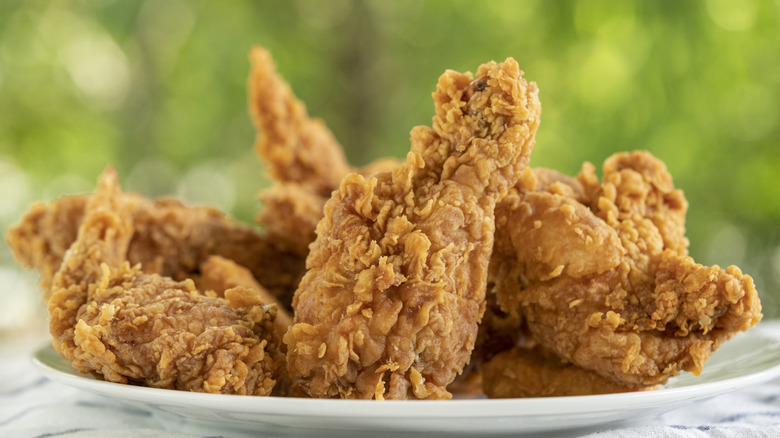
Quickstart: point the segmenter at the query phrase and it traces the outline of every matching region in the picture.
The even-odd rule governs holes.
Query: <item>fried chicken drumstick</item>
[[[600,183],[592,166],[586,164],[574,183],[566,183],[566,178],[552,179],[540,189],[521,186],[507,197],[496,210],[497,232],[492,271],[495,275],[497,298],[504,312],[522,314],[535,341],[564,360],[623,385],[650,386],[663,383],[683,370],[698,374],[707,358],[726,340],[756,324],[761,319],[761,306],[752,279],[733,266],[724,269],[696,264],[687,254],[688,240],[684,237],[687,203],[681,191],[674,189],[671,177],[662,162],[646,152],[613,154],[603,165],[603,179]]]
[[[480,67],[475,76],[449,71],[440,78],[434,97],[436,112],[432,128],[418,127],[412,131],[412,147],[405,164],[391,172],[381,172],[368,179],[356,173],[348,174],[325,207],[324,217],[317,226],[317,236],[307,260],[307,272],[294,296],[295,323],[284,337],[288,350],[288,371],[312,397],[399,399],[452,397],[445,389],[469,360],[483,308],[487,269],[494,233],[493,211],[498,200],[518,179],[533,147],[540,111],[536,85],[526,83],[514,59],[499,64],[489,63]]]
[[[197,291],[191,279],[179,282],[160,275],[143,273],[138,265],[132,266],[127,262],[127,253],[133,232],[132,223],[133,199],[121,195],[114,170],[109,170],[102,177],[95,195],[90,198],[76,239],[69,249],[52,283],[52,292],[49,302],[50,327],[54,347],[80,371],[97,373],[112,382],[145,384],[154,387],[229,394],[270,395],[283,366],[284,357],[279,349],[280,341],[274,329],[275,305],[264,306],[255,291],[240,286],[224,291],[224,299],[213,293]]]

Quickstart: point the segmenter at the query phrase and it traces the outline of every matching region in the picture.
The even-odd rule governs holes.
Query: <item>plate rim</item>
[[[302,416],[325,418],[343,417],[346,411],[359,409],[364,418],[460,418],[466,410],[470,418],[495,419],[508,417],[519,418],[547,415],[565,405],[570,407],[564,413],[568,415],[598,414],[617,409],[632,411],[650,405],[668,404],[672,405],[716,396],[756,385],[780,376],[780,359],[758,371],[714,381],[676,387],[637,392],[595,395],[556,397],[490,399],[418,400],[344,400],[285,397],[260,397],[199,393],[127,385],[99,380],[86,374],[80,376],[74,368],[73,373],[60,370],[46,362],[45,355],[53,355],[55,359],[66,361],[48,344],[35,349],[31,359],[40,372],[51,380],[114,399],[146,403],[184,405],[202,408],[217,409],[246,414],[257,413],[281,416]],[[780,320],[760,323],[742,335],[772,340],[780,346]]]

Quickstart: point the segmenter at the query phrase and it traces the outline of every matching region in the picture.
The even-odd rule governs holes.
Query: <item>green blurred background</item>
[[[325,119],[343,145],[351,162],[358,165],[385,155],[405,156],[410,128],[431,122],[431,95],[438,76],[446,69],[475,70],[480,63],[512,56],[539,86],[544,113],[532,164],[575,174],[585,160],[599,165],[613,152],[645,148],[666,162],[678,187],[683,188],[691,204],[687,223],[692,256],[702,264],[738,265],[756,279],[767,317],[780,317],[780,45],[780,0],[637,1],[349,1],[209,1],[147,0],[0,1],[0,230],[17,221],[32,202],[91,190],[98,175],[109,163],[118,167],[124,187],[152,197],[169,194],[217,206],[250,223],[259,206],[255,194],[267,184],[264,167],[252,151],[255,134],[245,106],[249,47],[259,43],[271,51],[281,72],[313,115]],[[0,246],[0,329],[28,324],[42,314],[35,274],[17,268],[5,243]]]

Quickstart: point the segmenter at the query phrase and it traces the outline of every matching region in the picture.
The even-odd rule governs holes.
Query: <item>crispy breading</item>
[[[475,75],[450,71],[441,76],[434,96],[436,113],[431,127],[416,127],[412,132],[412,147],[405,164],[390,172],[381,172],[368,179],[356,173],[348,174],[325,206],[324,216],[317,226],[317,236],[307,259],[307,271],[294,298],[295,323],[285,336],[289,372],[313,397],[374,398],[378,399],[450,398],[446,388],[469,360],[477,332],[477,324],[483,312],[487,268],[493,241],[495,204],[518,179],[528,161],[539,121],[540,107],[535,84],[525,82],[515,60],[509,59],[501,64],[492,62],[481,66]]]
[[[199,291],[214,291],[218,297],[224,297],[226,291],[239,287],[252,291],[257,295],[255,300],[265,305],[273,304],[277,306],[275,325],[278,335],[282,337],[292,323],[292,316],[280,302],[277,298],[260,285],[248,269],[237,264],[231,260],[217,255],[208,257],[200,266],[199,275],[193,278]]]
[[[310,118],[303,103],[294,95],[290,87],[276,72],[276,67],[268,51],[256,45],[251,51],[250,58],[252,68],[248,83],[249,93],[249,110],[258,132],[258,137],[255,147],[258,154],[268,164],[271,177],[282,182],[294,182],[304,186],[313,193],[328,197],[344,175],[350,170],[341,147],[331,132],[320,119]]]
[[[696,264],[687,254],[688,240],[684,237],[687,203],[681,191],[674,188],[671,177],[662,162],[646,152],[618,153],[605,161],[603,181],[599,182],[591,165],[586,164],[577,179],[584,189],[586,200],[578,200],[573,194],[546,190],[533,191],[521,186],[506,198],[497,209],[496,251],[493,258],[497,298],[504,312],[520,314],[525,320],[535,340],[567,361],[621,384],[634,386],[662,384],[683,370],[698,374],[709,355],[733,335],[754,326],[761,318],[761,306],[752,279],[733,266],[724,269]]]
[[[603,394],[653,389],[656,387],[630,386],[620,384],[605,378],[596,373],[563,361],[555,355],[550,353],[539,347],[529,349],[516,347],[500,353],[483,365],[484,371],[483,389],[486,395],[491,398],[552,397]]]
[[[304,257],[283,247],[268,236],[230,219],[223,213],[210,207],[189,205],[173,199],[148,200],[132,193],[121,193],[126,202],[134,206],[131,212],[134,232],[130,242],[127,257],[132,264],[140,263],[145,273],[155,273],[181,280],[197,274],[200,264],[212,255],[220,255],[250,269],[257,280],[286,306],[290,306],[292,295],[303,273]],[[47,204],[39,203],[32,206],[19,223],[9,229],[6,239],[20,265],[38,270],[41,275],[40,284],[46,299],[48,299],[52,277],[59,268],[66,251],[73,242],[83,220],[85,207],[91,196],[81,195],[60,198]]]
[[[284,363],[278,336],[274,330],[275,306],[263,306],[255,292],[241,286],[224,291],[224,299],[198,292],[191,279],[179,282],[168,277],[143,273],[138,265],[132,266],[127,262],[127,253],[133,232],[133,199],[121,196],[115,172],[110,169],[102,177],[95,195],[90,198],[76,239],[67,252],[52,282],[52,292],[48,305],[53,346],[81,372],[94,372],[113,382],[142,384],[154,387],[227,394],[270,395]]]

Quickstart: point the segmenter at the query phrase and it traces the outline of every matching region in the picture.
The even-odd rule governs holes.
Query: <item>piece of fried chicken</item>
[[[257,132],[256,151],[259,158],[268,165],[270,177],[276,182],[261,192],[259,197],[263,205],[256,220],[273,241],[305,258],[308,253],[308,246],[314,240],[316,225],[322,217],[324,205],[346,174],[355,171],[367,176],[377,172],[393,169],[401,164],[398,160],[387,158],[377,160],[360,169],[354,169],[349,164],[340,145],[322,120],[309,117],[304,104],[293,92],[290,86],[278,73],[270,53],[262,47],[254,46],[250,54],[251,70],[248,82],[249,98],[249,111]]]
[[[647,152],[619,153],[607,159],[603,167],[603,179],[600,183],[592,166],[586,163],[574,184],[549,172],[542,187],[533,187],[535,178],[521,180],[517,190],[507,196],[496,211],[497,231],[491,273],[495,280],[498,301],[504,312],[522,314],[534,339],[564,360],[620,384],[632,386],[650,386],[663,383],[683,370],[698,374],[709,355],[735,334],[754,326],[761,319],[761,306],[752,279],[733,266],[724,269],[696,264],[687,254],[688,242],[684,235],[687,203],[681,191],[675,189],[665,165]]]
[[[130,242],[127,257],[132,264],[141,264],[145,273],[154,273],[180,280],[199,274],[199,267],[209,256],[219,255],[249,269],[260,284],[282,302],[286,307],[290,306],[292,295],[304,271],[304,260],[300,255],[285,248],[268,235],[260,233],[227,217],[222,213],[210,207],[189,205],[173,199],[148,200],[132,193],[120,193],[127,203],[134,207],[131,212],[134,232]],[[19,223],[9,229],[6,239],[18,262],[23,266],[38,270],[41,275],[40,285],[47,300],[49,295],[52,277],[59,268],[66,251],[75,240],[90,195],[64,197],[48,203],[38,203],[32,206]]]
[[[655,388],[642,386],[621,384],[565,361],[536,342],[519,314],[503,312],[496,301],[496,296],[489,285],[486,300],[486,310],[480,325],[476,346],[472,357],[470,374],[466,379],[481,379],[480,391],[490,398],[553,397],[627,392]],[[537,176],[540,172],[554,176],[556,172],[548,173],[546,169],[533,169]],[[460,379],[450,387],[454,392],[461,387],[452,388]]]
[[[284,337],[288,350],[288,371],[312,397],[328,397],[391,399],[451,397],[445,388],[468,362],[484,307],[485,284],[494,231],[493,210],[498,199],[518,180],[532,150],[541,112],[535,83],[526,84],[516,62],[510,58],[499,64],[492,62],[481,66],[475,75],[448,71],[440,77],[434,97],[436,111],[432,128],[418,127],[412,131],[412,147],[405,164],[391,172],[381,172],[368,179],[354,172],[346,176],[327,204],[306,264],[308,269],[294,298],[295,323]]]
[[[290,87],[278,74],[274,63],[269,52],[256,45],[251,51],[250,58],[252,69],[248,83],[249,93],[249,110],[259,135],[255,147],[258,154],[269,166],[270,176],[280,182],[294,182],[301,185],[310,192],[327,198],[342,178],[350,169],[341,147],[331,132],[320,119],[309,118],[305,105],[294,95]]]
[[[200,266],[199,275],[192,277],[198,290],[207,291],[212,291],[219,297],[224,297],[226,291],[239,287],[245,288],[254,292],[263,304],[273,304],[277,306],[275,326],[280,339],[292,324],[292,316],[280,302],[257,281],[249,270],[231,260],[218,255],[211,255]]]
[[[617,383],[596,373],[563,361],[557,356],[538,346],[530,349],[516,347],[499,353],[483,365],[483,392],[490,398],[556,397],[619,393],[651,389],[655,387],[630,386]]]
[[[155,274],[145,274],[138,265],[132,266],[126,261],[133,230],[134,198],[120,194],[115,172],[110,168],[101,178],[96,192],[89,200],[75,241],[70,247],[52,282],[52,293],[48,303],[53,346],[81,372],[94,372],[112,382],[143,384],[154,387],[227,394],[269,395],[283,367],[284,357],[279,349],[280,343],[273,326],[276,308],[272,305],[265,306],[253,290],[240,286],[224,291],[224,299],[211,292],[200,293],[190,279],[180,282]]]

